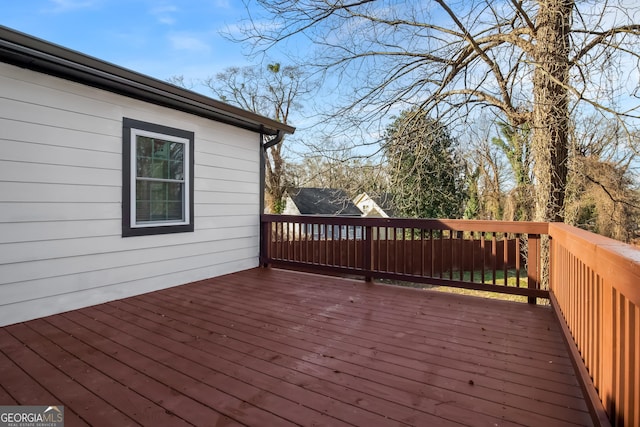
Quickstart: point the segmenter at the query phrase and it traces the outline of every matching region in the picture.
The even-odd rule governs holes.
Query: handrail
[[[264,214],[262,218],[262,234],[261,263],[316,271],[360,275],[369,280],[373,278],[399,280],[528,296],[530,303],[535,303],[537,298],[548,298],[548,291],[541,288],[540,272],[541,268],[540,236],[548,234],[547,223],[430,219],[271,215]],[[508,280],[510,273],[514,278]]]
[[[581,381],[587,393],[596,394],[604,406],[603,411],[596,407],[596,423],[605,425],[609,422],[615,426],[640,426],[640,250],[620,242],[563,224],[552,223],[548,226],[551,239],[551,262],[550,299],[560,321],[566,328],[571,350],[576,352],[583,363],[578,365],[578,371],[582,370]]]

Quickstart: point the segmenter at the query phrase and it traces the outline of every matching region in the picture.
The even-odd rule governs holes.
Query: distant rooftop
[[[319,188],[292,188],[287,193],[302,215],[329,215],[352,216],[361,216],[362,213],[353,202],[344,190],[339,189]]]

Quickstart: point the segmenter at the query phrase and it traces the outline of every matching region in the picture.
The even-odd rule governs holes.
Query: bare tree
[[[478,107],[492,109],[497,118],[517,130],[526,125],[531,129],[536,191],[536,220],[563,220],[569,149],[569,118],[577,108],[593,109],[629,127],[639,117],[637,98],[622,100],[622,90],[637,96],[639,87],[637,67],[640,57],[637,47],[640,36],[640,5],[635,1],[513,0],[495,1],[491,0],[418,2],[391,0],[245,0],[252,14],[241,40],[252,42],[255,49],[267,49],[275,45],[286,46],[287,40],[300,36],[310,40],[316,48],[314,56],[304,55],[303,62],[327,75],[335,87],[335,100],[342,101],[335,117],[344,118],[355,112],[361,120],[370,120],[403,110],[418,108],[450,127],[473,119],[473,113]],[[614,67],[621,69],[622,75],[609,72]]]
[[[339,142],[331,140],[323,140],[321,144],[322,150],[318,147],[313,154],[308,154],[298,163],[289,163],[287,178],[295,187],[315,187],[340,189],[345,190],[350,197],[354,197],[360,193],[365,192],[372,194],[377,194],[388,191],[388,178],[385,168],[378,163],[366,158],[361,157],[354,153],[352,149]]]
[[[294,66],[282,66],[278,63],[261,67],[230,67],[213,77],[208,78],[204,83],[223,101],[232,103],[242,108],[274,119],[288,125],[292,111],[301,108],[300,100],[310,92],[310,86],[302,69]],[[282,140],[265,151],[265,206],[268,211],[276,213],[281,212],[284,192],[286,188],[286,165],[282,151]]]
[[[607,123],[595,117],[588,117],[583,120],[581,128],[571,133],[571,150],[566,210],[566,218],[567,222],[603,235],[627,242],[631,241],[637,232],[640,221],[640,196],[636,174],[633,169],[636,156],[633,150],[625,149],[628,139],[616,123]],[[634,142],[640,141],[640,133],[631,137]]]
[[[476,166],[478,173],[478,196],[480,200],[480,208],[477,217],[481,219],[501,220],[504,219],[505,207],[505,195],[504,190],[507,180],[506,173],[507,167],[502,160],[499,149],[486,138],[480,138],[480,142],[470,151],[469,159]]]

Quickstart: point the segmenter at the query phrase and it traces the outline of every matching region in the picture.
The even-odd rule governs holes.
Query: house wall
[[[285,200],[285,206],[283,210],[282,214],[287,215],[300,215],[300,211],[291,198],[291,197],[287,196]]]
[[[259,236],[259,135],[249,131],[2,63],[0,67],[0,326],[258,266]],[[121,238],[122,132],[123,116],[195,132],[195,232]]]
[[[379,207],[375,201],[365,194],[360,194],[353,203],[363,212],[363,217],[388,217],[388,215]]]

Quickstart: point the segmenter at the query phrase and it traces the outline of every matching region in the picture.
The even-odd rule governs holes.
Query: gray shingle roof
[[[300,214],[307,215],[329,215],[352,216],[361,216],[362,213],[348,196],[346,192],[340,189],[318,188],[295,188],[289,190],[288,194],[300,212]]]
[[[372,198],[380,208],[384,210],[386,214],[391,217],[395,217],[397,213],[394,207],[393,200],[393,194],[386,192],[384,192]]]

